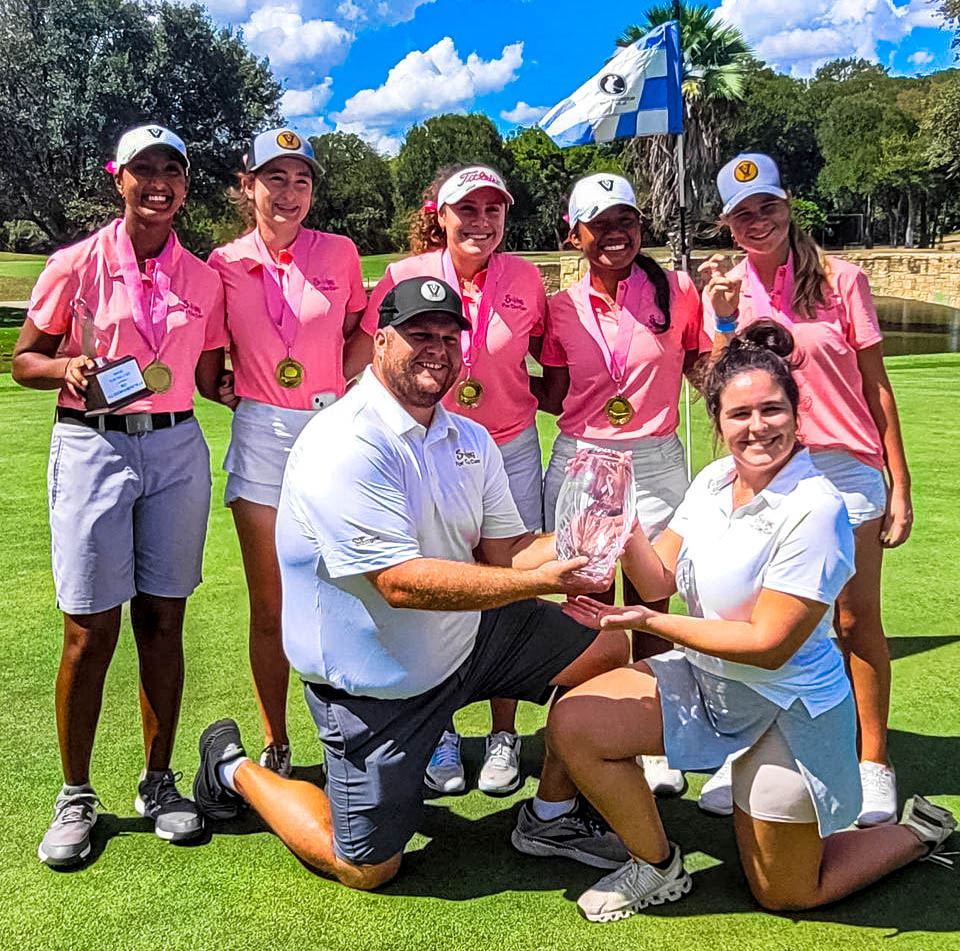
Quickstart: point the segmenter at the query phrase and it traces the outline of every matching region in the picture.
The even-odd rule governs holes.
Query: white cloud
[[[931,63],[935,57],[927,50],[923,49],[916,51],[908,57],[908,61],[919,67]]]
[[[723,0],[716,12],[718,18],[740,29],[759,57],[774,66],[800,76],[808,76],[827,61],[842,57],[859,57],[876,61],[878,42],[899,43],[917,27],[941,27],[942,23],[934,5],[925,0],[910,0],[898,6],[890,0],[805,0],[801,3],[785,4],[780,0]]]
[[[531,126],[536,124],[549,110],[550,106],[532,106],[521,100],[517,102],[516,106],[510,110],[505,110],[500,113],[500,118],[512,123],[523,126]]]
[[[355,37],[354,33],[331,21],[319,19],[303,20],[295,1],[268,5],[254,11],[243,27],[244,40],[257,55],[269,57],[271,65],[281,67],[310,62],[312,73],[325,73],[333,66],[343,62]]]
[[[365,19],[366,16],[362,8],[350,0],[344,0],[339,5],[336,12],[341,19],[350,22],[356,22]]]
[[[347,100],[342,111],[332,115],[339,124],[359,127],[376,132],[389,132],[399,126],[438,113],[465,110],[476,97],[500,90],[517,78],[516,71],[522,64],[523,42],[505,45],[499,58],[484,61],[473,52],[463,61],[450,37],[445,37],[426,51],[414,51],[390,69],[386,81],[379,88],[361,90]]]
[[[294,117],[314,116],[319,113],[332,96],[332,77],[326,77],[322,83],[303,89],[287,89],[282,95],[280,103],[280,110],[288,119]]]

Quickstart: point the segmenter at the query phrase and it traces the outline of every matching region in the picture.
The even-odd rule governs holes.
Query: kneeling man
[[[354,888],[372,889],[396,875],[406,843],[417,829],[423,806],[423,772],[451,714],[469,703],[500,696],[546,703],[555,686],[572,686],[629,661],[624,633],[598,633],[574,622],[539,595],[600,590],[575,574],[587,559],[557,562],[553,536],[527,534],[510,494],[499,451],[485,428],[439,405],[461,371],[460,332],[470,329],[456,292],[441,280],[419,277],[399,283],[384,299],[374,340],[374,359],[358,386],[308,424],[290,454],[277,516],[277,549],[282,576],[284,650],[304,682],[306,700],[325,748],[326,788],[281,777],[245,757],[236,723],[223,719],[207,728],[200,740],[201,765],[193,788],[198,806],[211,818],[231,818],[246,801],[305,864]],[[564,855],[600,868],[618,868],[628,857],[622,844],[582,802],[560,763],[547,753],[536,799],[523,805],[512,840],[517,849],[537,855]]]

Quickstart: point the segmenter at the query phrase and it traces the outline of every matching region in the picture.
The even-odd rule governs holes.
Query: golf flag
[[[683,116],[681,82],[681,61],[678,25],[674,20],[659,26],[630,46],[622,49],[595,75],[568,97],[551,109],[538,124],[559,147],[609,141],[620,137],[683,132]]]

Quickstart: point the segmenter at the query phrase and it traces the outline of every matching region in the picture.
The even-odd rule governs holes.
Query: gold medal
[[[276,378],[279,385],[285,388],[294,388],[298,387],[302,384],[304,377],[304,369],[302,364],[288,356],[280,361],[276,368]]]
[[[626,398],[621,395],[618,395],[609,399],[605,405],[604,410],[609,421],[614,426],[620,427],[628,424],[632,419],[634,415],[634,409]]]
[[[467,378],[459,384],[457,391],[457,400],[460,405],[471,407],[475,407],[480,403],[483,393],[483,387],[480,382],[472,378]]]
[[[158,359],[155,359],[142,369],[142,376],[145,384],[153,393],[164,394],[170,390],[173,380],[173,375],[170,367]]]

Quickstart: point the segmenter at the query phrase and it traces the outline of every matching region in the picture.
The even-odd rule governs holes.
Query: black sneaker
[[[138,814],[153,821],[156,835],[162,839],[174,842],[190,839],[202,832],[202,819],[197,810],[195,803],[180,794],[176,786],[176,781],[183,776],[168,769],[149,773],[145,770],[141,773],[137,796],[134,805]]]
[[[519,812],[516,826],[511,835],[511,842],[518,851],[535,856],[557,856],[569,858],[590,866],[603,869],[617,869],[631,858],[622,841],[602,818],[579,796],[577,804],[571,812],[550,820],[539,820],[532,807],[532,800],[524,801]]]
[[[209,818],[224,820],[236,817],[245,805],[241,797],[223,784],[217,773],[217,768],[220,764],[246,755],[236,722],[231,719],[223,719],[213,723],[204,730],[199,741],[200,765],[193,784],[194,801],[201,812]]]

